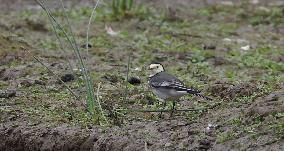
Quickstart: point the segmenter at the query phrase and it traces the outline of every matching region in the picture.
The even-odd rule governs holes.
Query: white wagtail
[[[203,98],[207,100],[212,100],[212,99],[201,94],[200,95],[200,91],[190,88],[186,87],[178,78],[165,72],[164,67],[159,63],[154,63],[149,66],[150,73],[149,80],[149,84],[153,91],[155,95],[156,95],[161,99],[164,101],[164,109],[166,105],[166,101],[172,101],[173,105],[172,112],[175,108],[175,102],[181,97],[187,94],[192,94]]]

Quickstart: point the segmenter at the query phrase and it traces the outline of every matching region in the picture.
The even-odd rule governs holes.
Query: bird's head
[[[148,77],[151,77],[157,74],[158,73],[162,72],[163,70],[164,72],[164,68],[162,64],[158,63],[152,63],[154,64],[150,64],[149,68],[150,72],[150,76]]]

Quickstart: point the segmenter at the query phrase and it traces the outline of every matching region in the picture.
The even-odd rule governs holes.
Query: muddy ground
[[[67,1],[68,14],[76,39],[94,83],[95,91],[100,84],[99,96],[109,124],[101,127],[101,118],[89,114],[85,107],[85,92],[82,82],[82,75],[76,70],[70,70],[69,61],[73,69],[78,69],[76,57],[67,41],[63,39],[64,51],[59,46],[47,16],[34,1],[16,1],[0,0],[0,109],[0,150],[142,150],[284,150],[284,4],[282,0],[266,1],[222,1],[218,0],[194,1],[178,0],[138,1],[125,16],[111,14],[111,5],[103,2],[98,9],[95,20],[91,23],[90,32],[89,53],[84,46],[88,20],[91,10],[88,6],[93,3],[86,1]],[[158,110],[162,105],[148,89],[146,67],[152,62],[161,62],[167,71],[177,76],[188,85],[200,89],[202,93],[213,98],[211,102],[195,96],[184,96],[177,104],[178,109],[196,109],[189,112],[176,112],[172,118],[169,113],[164,113],[160,119],[157,113],[126,111],[126,109]],[[59,2],[46,3],[65,30],[69,29]],[[79,102],[68,92],[65,86],[32,57],[38,58],[64,81],[80,98]],[[129,76],[141,78],[141,84],[136,85],[127,84],[128,88],[127,98],[125,91],[128,55],[131,59]],[[113,36],[106,32],[105,25],[112,27],[118,34]],[[170,102],[166,108],[172,108]]]

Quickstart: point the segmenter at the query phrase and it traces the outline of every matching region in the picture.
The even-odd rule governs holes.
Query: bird
[[[149,65],[149,67],[150,73],[148,82],[150,87],[155,95],[163,101],[163,108],[165,108],[166,104],[166,102],[171,101],[172,101],[172,113],[175,109],[175,105],[177,100],[181,97],[185,95],[190,94],[201,97],[207,100],[212,100],[212,99],[208,97],[201,94],[201,91],[191,88],[187,87],[183,82],[173,75],[170,74],[166,72],[162,64],[158,63],[153,63]],[[160,115],[160,117],[162,113],[161,111]]]

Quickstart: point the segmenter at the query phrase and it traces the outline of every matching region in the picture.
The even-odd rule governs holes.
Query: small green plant
[[[63,13],[65,18],[67,22],[67,26],[70,27],[67,30],[63,28],[61,24],[59,24],[55,17],[52,14],[50,9],[45,5],[44,1],[38,0],[37,1],[37,2],[42,8],[45,12],[50,20],[51,24],[52,24],[53,30],[62,50],[64,50],[63,45],[63,43],[61,37],[58,33],[62,33],[65,39],[70,45],[71,46],[78,61],[78,66],[80,69],[83,80],[86,90],[86,96],[85,96],[87,106],[86,107],[88,110],[91,116],[95,119],[102,119],[102,124],[108,124],[108,122],[104,114],[104,112],[101,106],[100,100],[98,95],[99,91],[99,86],[98,86],[96,94],[95,92],[93,83],[88,70],[87,69],[84,61],[82,57],[80,52],[80,48],[78,45],[70,24],[66,9],[65,8],[62,0],[60,1],[63,9]],[[66,85],[66,86],[71,93],[79,100],[81,99]],[[95,6],[92,12],[90,19],[91,21],[92,16],[93,16],[96,9],[99,1],[98,1]],[[87,32],[87,44],[88,42],[88,36],[90,21],[89,22]],[[53,73],[50,69],[46,68],[52,73]],[[42,62],[36,58],[34,58],[40,62]],[[71,65],[70,67],[73,72]],[[43,63],[41,65],[45,66]],[[55,77],[57,76],[54,73]],[[66,32],[70,32],[69,34]]]
[[[113,11],[112,13],[113,17],[118,18],[116,17],[120,17],[124,18],[130,15],[131,13],[132,8],[133,10],[133,0],[113,0],[112,3],[112,11]]]
[[[145,7],[143,5],[139,5],[137,4],[132,0],[113,0],[111,5],[112,9],[111,19],[116,20],[120,20],[130,18],[134,16],[136,16],[141,19],[142,18],[144,18],[149,15],[149,10]]]

